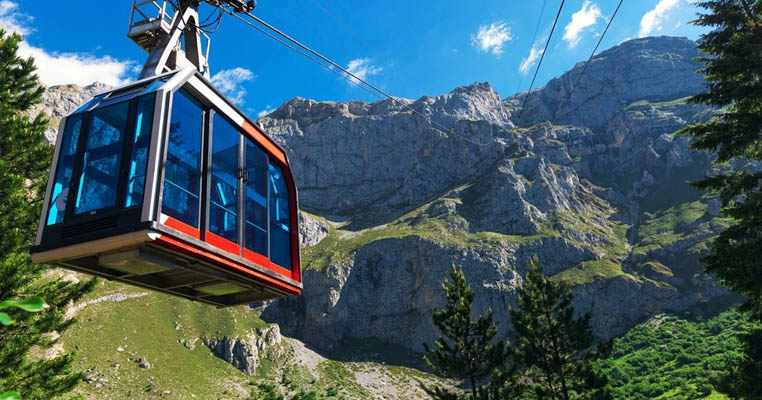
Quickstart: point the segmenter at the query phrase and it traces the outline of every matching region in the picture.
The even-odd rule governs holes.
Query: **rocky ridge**
[[[571,85],[584,67],[581,63],[532,94],[520,121],[516,121],[520,94],[495,102],[498,96],[488,84],[480,83],[456,89],[445,95],[405,101],[427,118],[393,107],[393,102],[363,103],[321,103],[296,98],[260,121],[265,130],[286,148],[293,163],[303,208],[316,216],[306,218],[328,227],[325,238],[303,251],[305,291],[303,296],[269,303],[262,317],[280,324],[283,331],[322,348],[335,348],[347,339],[374,338],[420,351],[424,342],[432,342],[438,334],[430,319],[431,309],[445,305],[440,287],[453,263],[464,270],[476,293],[478,312],[491,308],[503,334],[511,335],[508,305],[515,305],[515,290],[531,257],[538,255],[547,273],[574,285],[576,310],[591,313],[594,332],[601,338],[612,338],[658,312],[690,312],[718,310],[728,304],[730,293],[714,285],[697,261],[712,236],[729,223],[708,206],[717,201],[702,195],[685,183],[708,172],[710,155],[690,151],[688,138],[673,135],[680,127],[712,117],[710,108],[687,103],[687,97],[703,89],[694,43],[684,38],[657,37],[628,41],[596,56],[568,102]],[[430,128],[427,117],[451,129],[448,135]]]

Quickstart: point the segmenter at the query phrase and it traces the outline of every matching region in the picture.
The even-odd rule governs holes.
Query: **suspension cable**
[[[540,14],[539,14],[536,26],[532,40],[530,45],[533,47],[538,33],[544,11],[546,7],[546,4],[547,0],[543,0],[543,3]],[[516,93],[520,91],[521,84],[523,83],[523,74],[521,74],[521,75],[518,86],[516,90]]]
[[[530,95],[537,76],[543,60],[554,32],[556,26],[566,0],[562,0],[559,8],[555,18],[549,35],[537,66],[531,83],[528,91],[525,97],[518,117],[516,122],[518,123],[521,119],[529,96]]]
[[[585,64],[582,71],[576,80],[570,91],[568,98],[567,103],[570,102],[574,92],[586,71],[591,61],[596,53],[612,22],[620,8],[624,0],[620,0],[616,8],[608,22],[606,27],[599,39],[594,49]]]
[[[466,141],[481,147],[484,145],[456,132],[451,128],[448,129],[435,121],[430,117],[422,113],[405,103],[346,69],[340,65],[300,42],[258,17],[248,12],[242,13],[274,33],[274,35],[260,27],[246,20],[236,13],[221,7],[226,13],[236,18],[281,44],[314,62],[324,68],[341,77],[356,86],[372,94],[376,97],[382,99],[388,99],[415,114],[422,117],[429,123],[431,128],[441,133],[446,136],[452,135],[457,136]],[[285,40],[275,37],[276,34]],[[344,73],[342,74],[335,70],[336,69]]]

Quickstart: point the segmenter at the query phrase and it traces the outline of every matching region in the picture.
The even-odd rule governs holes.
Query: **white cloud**
[[[347,70],[359,78],[363,80],[370,76],[379,74],[384,69],[381,67],[379,67],[372,64],[369,58],[360,58],[351,60],[346,68]],[[348,78],[353,82],[358,83],[359,81],[350,75]]]
[[[0,28],[4,28],[6,31],[15,32],[25,35],[31,31],[27,24],[31,21],[31,17],[22,14],[17,11],[18,7],[17,4],[7,0],[2,0],[0,3]]]
[[[641,37],[647,36],[654,32],[659,31],[662,27],[663,22],[668,19],[669,13],[679,5],[681,0],[659,0],[656,6],[651,10],[644,14],[640,22],[640,30],[638,36]]]
[[[544,50],[537,45],[533,45],[531,49],[529,55],[523,59],[520,65],[519,70],[522,74],[526,74],[533,65],[535,65],[538,60],[542,54]]]
[[[244,102],[244,97],[246,96],[247,92],[242,85],[245,82],[250,81],[256,78],[255,74],[250,70],[240,67],[230,69],[222,70],[212,76],[211,81],[216,87],[216,88],[222,92],[235,104],[241,106]]]
[[[41,82],[48,86],[73,83],[83,86],[99,81],[111,85],[119,85],[129,81],[135,62],[118,60],[108,56],[98,57],[84,53],[65,53],[49,52],[41,48],[30,45],[26,39],[19,44],[18,54],[22,57],[34,57],[38,75]],[[0,28],[26,35],[34,31],[29,25],[33,18],[18,11],[18,4],[8,0],[1,0],[0,5]]]
[[[471,44],[482,52],[490,52],[496,56],[500,56],[503,51],[503,47],[505,43],[512,40],[512,36],[511,29],[502,22],[497,22],[489,25],[490,26],[483,25],[479,27],[479,32],[475,35],[471,34]]]
[[[271,106],[272,105],[267,105],[265,109],[258,112],[257,114],[257,118],[260,118],[266,116],[270,114],[276,110],[277,109]]]
[[[573,48],[578,44],[581,39],[583,32],[597,24],[598,20],[604,18],[599,7],[590,0],[586,0],[580,9],[572,15],[571,20],[566,26],[564,30],[563,40],[567,42],[569,48]]]

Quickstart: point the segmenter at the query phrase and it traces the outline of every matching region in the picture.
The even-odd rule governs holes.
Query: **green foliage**
[[[252,400],[284,400],[284,396],[278,393],[276,386],[270,384],[262,383],[257,384],[257,392],[252,392],[251,397]]]
[[[614,340],[610,356],[598,362],[598,366],[608,376],[611,389],[615,398],[639,399],[663,398],[704,398],[712,394],[725,373],[727,361],[734,362],[742,358],[742,346],[736,335],[744,331],[743,314],[735,310],[731,310],[707,320],[693,322],[674,317],[658,316],[646,323],[633,328],[623,336]]]
[[[506,361],[507,349],[504,343],[496,340],[497,328],[493,322],[492,311],[489,310],[486,317],[480,316],[475,319],[472,315],[472,309],[474,294],[467,282],[464,273],[453,266],[450,276],[452,281],[442,284],[447,297],[447,308],[433,311],[433,322],[443,334],[435,343],[433,349],[424,343],[426,354],[423,359],[439,376],[458,379],[466,381],[474,399],[485,395],[484,380]],[[457,398],[457,395],[437,386],[431,387],[423,386],[424,390],[435,399],[448,399]]]
[[[29,312],[39,312],[49,307],[44,301],[43,299],[37,296],[33,296],[22,300],[7,300],[0,302],[0,310],[14,307]],[[9,391],[4,393],[0,394],[0,400],[20,400],[21,398],[17,391]],[[0,324],[5,325],[3,326],[11,325],[14,321],[9,315],[3,312],[0,312]]]
[[[705,215],[707,209],[707,205],[699,201],[695,201],[690,203],[685,203],[654,213],[644,213],[644,223],[639,227],[636,247],[633,251],[633,254],[646,254],[654,250],[659,250],[680,240],[686,239],[693,234],[694,229],[688,227]]]
[[[7,300],[0,302],[0,310],[13,307],[21,309],[28,312],[39,312],[49,307],[42,298],[38,296],[34,296],[21,300]],[[6,312],[0,312],[0,324],[7,326],[12,324],[14,321]]]
[[[55,342],[52,332],[62,333],[75,322],[65,319],[62,310],[93,287],[93,282],[70,283],[59,279],[42,279],[49,268],[32,264],[28,251],[35,233],[52,151],[45,141],[44,132],[48,124],[42,115],[30,120],[26,113],[39,102],[44,89],[38,85],[32,59],[21,59],[16,55],[21,37],[16,34],[8,35],[0,29],[0,137],[0,298],[11,299],[27,298],[30,292],[44,299],[52,307],[33,313],[20,312],[25,308],[35,309],[40,303],[17,303],[5,313],[4,321],[15,320],[11,325],[0,324],[0,387],[16,389],[26,400],[47,399],[68,392],[82,379],[82,375],[70,371],[74,353],[48,359],[36,359],[29,354],[32,348],[46,349]]]
[[[516,333],[516,348],[514,352],[516,362],[526,368],[529,389],[541,398],[566,399],[578,398],[605,399],[610,397],[606,387],[606,378],[595,369],[594,361],[601,354],[593,349],[594,340],[589,325],[590,315],[574,319],[574,310],[571,306],[572,294],[568,286],[563,282],[545,277],[538,259],[534,258],[523,283],[518,289],[518,301],[520,310],[511,309],[510,312]]]
[[[720,391],[728,394],[734,398],[762,398],[762,392],[760,392],[760,382],[762,382],[762,324],[755,321],[747,324],[738,336],[741,342],[742,353],[736,357],[729,358],[726,365],[727,371],[721,378],[718,386]]]
[[[745,0],[715,0],[699,3],[710,11],[693,22],[698,25],[713,28],[712,32],[704,35],[698,47],[707,55],[701,59],[709,90],[693,97],[692,101],[724,108],[724,112],[709,122],[686,127],[681,132],[694,138],[693,148],[701,150],[710,150],[717,154],[717,164],[723,165],[735,161],[762,161],[762,93],[759,89],[762,66],[758,61],[762,55],[762,47],[759,39],[762,35],[762,2]],[[723,205],[723,213],[738,221],[719,235],[706,258],[707,270],[718,275],[728,287],[749,298],[743,309],[756,311],[758,317],[762,317],[762,200],[762,172],[724,168],[716,174],[696,183],[696,187],[718,193]]]
[[[762,64],[762,0],[706,0],[698,4],[708,11],[695,19],[694,24],[712,29],[699,40],[699,48],[706,55],[699,59],[702,63],[708,90],[693,97],[690,101],[720,108],[724,111],[711,121],[686,127],[680,133],[693,136],[693,149],[713,151],[717,156],[715,164],[739,166],[749,161],[762,162]],[[715,174],[694,184],[699,188],[719,194],[725,215],[734,219],[737,223],[727,228],[715,239],[708,255],[704,259],[707,271],[719,277],[723,285],[748,298],[741,310],[749,311],[752,321],[762,322],[762,173],[759,169],[733,168],[722,168]],[[762,397],[762,384],[752,388],[742,382],[752,382],[759,377],[759,369],[736,367],[733,370],[739,383],[724,385],[735,396]],[[748,341],[757,335],[742,335],[742,340],[746,341],[747,362],[754,365],[762,362],[762,352],[754,350],[760,345]],[[743,376],[748,371],[752,376]]]

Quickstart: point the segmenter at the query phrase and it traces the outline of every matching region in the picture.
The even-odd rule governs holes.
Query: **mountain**
[[[681,126],[711,118],[714,110],[687,102],[687,97],[703,89],[694,43],[685,38],[655,37],[627,41],[595,56],[572,93],[571,89],[585,68],[583,62],[538,90],[502,98],[488,83],[476,83],[439,96],[412,100],[397,98],[374,102],[319,102],[295,97],[258,122],[288,151],[299,189],[304,292],[300,297],[220,311],[213,308],[106,282],[83,303],[73,306],[80,321],[61,338],[64,347],[81,351],[77,366],[88,371],[88,383],[77,389],[88,398],[144,398],[161,395],[176,398],[230,398],[261,395],[273,384],[291,397],[309,390],[327,394],[337,387],[345,398],[402,398],[421,395],[413,379],[435,379],[415,369],[394,367],[401,364],[419,367],[422,342],[430,343],[439,335],[431,320],[431,311],[446,304],[441,286],[453,264],[463,269],[475,292],[477,313],[491,308],[503,336],[513,334],[507,306],[516,306],[516,292],[531,258],[538,255],[546,274],[573,284],[575,310],[591,313],[593,330],[600,339],[616,337],[657,314],[710,315],[724,310],[738,299],[705,274],[697,258],[706,253],[710,240],[732,221],[719,214],[719,202],[686,184],[711,171],[711,155],[689,150],[689,139],[674,134]],[[59,119],[104,87],[97,84],[86,88],[67,86],[50,88],[38,110]],[[53,120],[49,140],[56,135]]]
[[[453,263],[463,269],[476,294],[477,312],[492,309],[503,334],[511,335],[508,305],[516,305],[516,289],[531,257],[537,254],[547,274],[574,284],[576,311],[591,313],[594,333],[604,340],[618,335],[658,312],[706,312],[722,310],[733,300],[729,292],[716,286],[697,261],[712,237],[730,222],[719,214],[717,200],[702,195],[685,183],[709,171],[710,155],[689,150],[689,139],[673,135],[677,128],[712,117],[712,109],[687,103],[687,96],[702,91],[694,42],[683,38],[655,37],[628,41],[595,56],[568,103],[569,87],[583,72],[583,62],[530,95],[524,111],[519,110],[526,93],[502,99],[487,83],[477,83],[438,97],[376,102],[318,102],[296,98],[260,120],[265,130],[288,150],[300,191],[300,202],[312,232],[317,225],[326,237],[303,252],[305,295],[268,304],[262,318],[279,324],[284,332],[320,348],[337,348],[344,340],[373,338],[421,351],[423,342],[431,342],[439,335],[431,320],[431,309],[445,306],[441,285]]]

